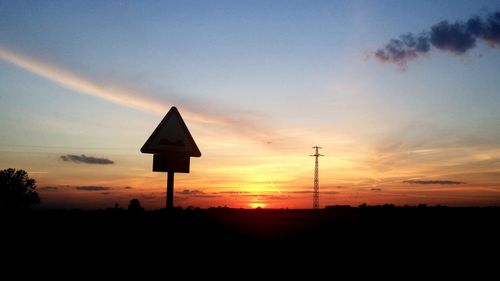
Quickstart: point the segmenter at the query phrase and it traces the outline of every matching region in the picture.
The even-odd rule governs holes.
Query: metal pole
[[[318,157],[319,159],[318,147],[316,147],[315,166],[314,177],[314,181],[313,200],[313,208],[315,209],[319,209],[319,164]]]
[[[313,209],[319,209],[320,206],[319,201],[319,157],[324,155],[319,154],[319,149],[321,149],[321,147],[315,146],[311,148],[315,148],[315,154],[311,155],[309,155],[315,157],[315,163],[314,178],[313,197]]]
[[[166,208],[168,209],[172,209],[173,207],[174,186],[174,173],[173,171],[169,171],[167,175],[167,189],[166,204]]]

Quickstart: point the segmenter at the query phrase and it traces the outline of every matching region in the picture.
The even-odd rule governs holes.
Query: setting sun
[[[264,208],[268,205],[267,204],[260,202],[253,202],[248,204],[250,208],[256,209],[257,208]]]

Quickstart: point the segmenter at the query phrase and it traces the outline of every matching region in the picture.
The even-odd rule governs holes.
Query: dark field
[[[498,249],[500,242],[500,207],[471,208],[375,206],[354,208],[343,206],[335,206],[319,210],[282,210],[260,209],[252,210],[219,208],[207,209],[180,209],[137,212],[116,209],[93,211],[60,211],[56,210],[36,211],[18,214],[3,214],[3,232],[12,247],[32,247],[24,241],[32,241],[41,251],[57,251],[70,253],[96,251],[106,253],[164,251],[170,254],[180,252],[205,250],[231,252],[264,249],[314,251],[347,251],[363,249],[367,251],[445,251],[480,251]]]

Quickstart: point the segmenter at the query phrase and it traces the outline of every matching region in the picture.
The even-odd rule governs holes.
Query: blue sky
[[[409,178],[456,179],[491,188],[500,178],[491,175],[500,171],[495,159],[500,159],[499,106],[500,51],[482,43],[462,56],[433,49],[428,55],[409,63],[405,72],[390,63],[380,64],[372,54],[392,39],[409,32],[416,34],[443,20],[456,21],[500,10],[499,1],[450,1],[73,1],[0,1],[0,110],[0,163],[2,167],[24,168],[35,173],[40,185],[74,185],[87,184],[136,187],[136,195],[161,190],[164,177],[150,172],[150,156],[139,154],[139,149],[171,105],[176,105],[184,116],[204,156],[193,161],[193,173],[179,177],[181,187],[208,192],[223,190],[243,190],[257,194],[274,193],[278,182],[280,192],[307,188],[311,180],[311,159],[306,157],[315,144],[324,146],[323,182],[328,186],[347,185],[344,194],[326,198],[331,203],[354,202],[354,194],[371,203],[371,188],[387,182],[385,190],[403,188],[409,203],[419,198],[402,181]],[[58,159],[63,154],[83,154],[111,158],[117,163],[111,167],[76,166]],[[463,195],[436,195],[431,202],[468,202]],[[396,200],[387,191],[387,197],[378,193],[375,202]],[[264,185],[260,177],[251,177],[252,173],[275,179]],[[485,197],[500,200],[496,190]],[[473,167],[474,175],[468,176],[464,167]],[[407,156],[417,150],[426,156]],[[298,198],[291,206],[305,205]],[[293,200],[284,200],[278,206],[285,206]],[[195,201],[202,206],[213,203]]]

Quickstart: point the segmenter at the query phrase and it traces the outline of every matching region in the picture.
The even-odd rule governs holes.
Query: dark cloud
[[[98,186],[80,186],[64,185],[61,185],[57,186],[44,186],[37,188],[37,190],[42,191],[61,191],[69,189],[74,189],[88,191],[101,191],[115,189],[120,189],[120,187],[112,188],[114,187]],[[132,189],[132,187],[126,186],[127,187],[123,187],[123,189]],[[103,192],[104,195],[107,192]]]
[[[333,194],[338,194],[341,192],[333,191],[321,191],[320,189],[320,194],[328,194],[335,195]]]
[[[338,186],[333,186],[323,185],[325,186],[321,186],[320,189],[321,190],[325,190],[329,189],[327,190],[336,189],[334,190],[340,189],[344,189],[348,187],[344,186],[336,185]]]
[[[202,191],[198,190],[192,190],[187,189],[180,191],[176,192],[177,194],[185,196],[194,197],[202,197],[206,198],[221,197],[221,195],[217,195],[216,193],[206,193]]]
[[[465,184],[465,182],[461,182],[448,180],[406,180],[402,182],[404,183],[413,184],[435,184],[448,185],[452,185]]]
[[[402,35],[397,39],[391,39],[387,45],[383,48],[376,51],[374,55],[379,61],[383,62],[387,62],[395,64],[405,69],[407,61],[411,60],[416,59],[419,55],[427,53],[430,49],[429,39],[427,34],[422,33],[421,35],[416,36],[410,33]]]
[[[371,191],[375,191],[378,192],[383,190],[380,188],[371,188]]]
[[[430,27],[430,31],[425,31],[416,36],[411,33],[404,34],[398,38],[390,40],[384,47],[377,50],[374,53],[375,58],[381,62],[393,63],[402,69],[406,68],[407,62],[417,59],[420,56],[427,53],[431,50],[431,46],[439,50],[451,52],[460,56],[476,46],[477,40],[481,40],[491,47],[500,47],[500,12],[495,12],[489,14],[482,18],[478,16],[474,16],[465,22],[459,21],[452,23],[446,21],[442,21]]]
[[[185,189],[181,191],[177,191],[177,194],[188,195],[197,195],[206,194],[202,191],[196,190],[194,190]]]
[[[102,191],[109,190],[113,189],[111,187],[101,186],[78,186],[74,187],[78,190],[91,191]]]
[[[68,162],[80,163],[91,164],[105,165],[108,164],[114,164],[114,161],[104,158],[98,158],[90,156],[82,155],[75,155],[67,154],[69,155],[64,155],[60,156],[63,161]]]
[[[474,36],[467,28],[466,24],[461,22],[456,22],[451,24],[446,21],[443,21],[431,27],[431,32],[430,41],[434,47],[445,51],[449,51],[458,55],[463,54],[476,45],[476,40]]]
[[[484,20],[477,16],[470,19],[466,23],[468,31],[475,36],[485,41],[492,47],[499,47],[500,43],[500,11],[489,14]]]

